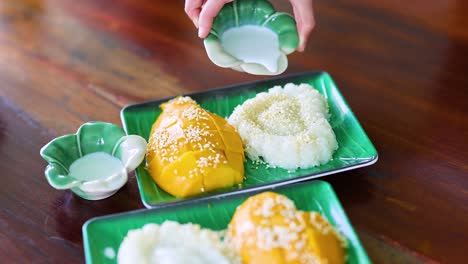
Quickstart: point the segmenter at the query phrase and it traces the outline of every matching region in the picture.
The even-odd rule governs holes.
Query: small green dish
[[[287,55],[293,52],[298,47],[299,39],[295,20],[292,16],[286,13],[277,12],[268,0],[237,0],[230,3],[225,4],[214,20],[212,28],[209,35],[204,41],[204,45],[208,56],[212,62],[218,66],[257,75],[277,75],[285,71],[288,65]],[[272,70],[259,63],[249,62],[236,57],[228,52],[223,44],[223,34],[229,29],[247,26],[256,26],[267,29],[276,34],[274,42],[278,42],[279,54],[276,70]],[[249,45],[248,49],[253,49],[252,44],[242,38],[240,45]]]
[[[288,83],[308,83],[320,92],[327,100],[331,114],[330,123],[336,136],[339,147],[333,156],[332,160],[325,164],[312,168],[289,171],[279,168],[269,168],[263,164],[254,164],[249,158],[245,164],[245,181],[238,186],[228,188],[203,194],[199,196],[184,199],[175,197],[160,189],[142,165],[137,168],[136,174],[142,202],[147,207],[163,206],[169,203],[177,203],[195,199],[205,199],[235,194],[237,192],[244,192],[273,187],[311,179],[371,165],[377,161],[378,157],[376,150],[345,101],[332,79],[326,72],[312,72],[285,76],[251,83],[242,84],[193,94],[188,94],[204,108],[223,117],[228,117],[236,106],[260,92],[266,91],[270,88],[277,85],[283,86]],[[148,139],[152,125],[161,112],[160,105],[170,99],[168,98],[155,101],[127,106],[121,112],[121,117],[124,129],[130,134],[136,134]]]
[[[127,182],[127,173],[135,169],[143,161],[146,150],[146,142],[142,137],[134,135],[127,136],[122,128],[112,123],[98,122],[89,122],[81,125],[76,134],[65,135],[54,139],[43,147],[40,151],[41,157],[49,163],[45,170],[45,175],[48,182],[53,188],[60,190],[71,189],[74,193],[83,198],[89,200],[98,200],[106,198],[113,194]],[[77,160],[89,154],[95,154],[103,152],[105,156],[109,156],[117,158],[118,169],[113,173],[104,177],[93,178],[87,179],[74,177],[70,172],[71,165]],[[100,163],[93,165],[90,169],[105,173]],[[92,158],[85,161],[85,166],[91,166],[91,160],[97,158],[94,155]],[[96,168],[96,166],[101,166],[101,168]]]
[[[236,208],[248,198],[251,194],[244,193],[222,199],[215,199],[207,201],[199,201],[191,203],[163,208],[136,211],[95,218],[88,221],[83,225],[83,241],[86,260],[87,264],[102,263],[116,263],[116,256],[121,242],[129,230],[139,228],[148,223],[155,223],[160,224],[167,220],[177,221],[181,223],[194,223],[213,230],[221,230],[226,229]],[[271,191],[285,195],[295,202],[297,208],[306,211],[316,211],[325,216],[348,240],[347,263],[358,263],[363,264],[371,263],[330,184],[322,181],[310,181],[292,185],[273,188]]]

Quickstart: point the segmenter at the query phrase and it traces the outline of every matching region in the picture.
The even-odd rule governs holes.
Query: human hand
[[[201,38],[206,38],[211,30],[212,24],[214,19],[224,5],[224,4],[234,1],[232,0],[185,0],[185,12],[198,29],[198,36]],[[296,22],[300,41],[297,50],[300,51],[304,51],[310,34],[315,25],[314,14],[313,16],[312,0],[289,0],[293,8],[294,15]]]
[[[198,29],[198,36],[201,38],[206,38],[210,32],[214,19],[225,4],[234,1],[232,0],[185,0],[185,11],[188,16],[192,21]]]
[[[313,11],[312,0],[289,0],[293,8],[294,16],[296,21],[299,37],[299,45],[297,49],[299,51],[304,51],[310,34],[315,25],[315,21]]]

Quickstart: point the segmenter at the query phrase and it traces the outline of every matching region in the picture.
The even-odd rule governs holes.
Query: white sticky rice
[[[228,120],[237,130],[243,141],[248,157],[256,162],[262,159],[273,167],[279,167],[291,170],[299,168],[307,168],[326,163],[332,158],[333,153],[338,147],[335,135],[328,121],[329,116],[327,103],[323,96],[309,84],[303,84],[297,85],[290,83],[282,87],[277,85],[266,92],[258,93],[255,98],[249,99],[236,108]]]
[[[191,224],[181,224],[171,221],[166,221],[162,225],[152,224],[147,224],[140,229],[130,230],[120,246],[118,253],[117,260],[119,264],[150,264],[154,263],[163,264],[225,264],[240,263],[240,260],[222,240],[222,233],[206,229],[202,229],[199,225]]]

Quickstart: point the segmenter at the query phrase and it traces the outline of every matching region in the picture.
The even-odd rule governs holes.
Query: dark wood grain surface
[[[91,119],[119,123],[119,110],[127,104],[265,78],[248,75],[217,67],[209,61],[195,29],[183,11],[183,1],[141,0],[1,0],[0,8],[0,258],[2,263],[72,263],[84,262],[81,229],[82,224],[92,217],[142,208],[135,178],[131,177],[127,185],[115,195],[102,201],[85,201],[67,191],[57,191],[47,184],[43,173],[46,163],[39,156],[39,148],[56,136],[75,132],[79,125]],[[379,152],[379,160],[376,165],[323,178],[332,184],[371,258],[377,263],[416,263],[421,262],[466,263],[468,236],[468,17],[468,1],[423,1],[362,0],[358,1],[315,1],[317,24],[306,52],[291,54],[288,73],[316,70],[329,71]],[[280,10],[290,11],[288,1],[273,1]]]

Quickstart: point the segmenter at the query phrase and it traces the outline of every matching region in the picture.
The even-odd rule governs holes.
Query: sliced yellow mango
[[[345,263],[345,253],[343,249],[343,242],[340,238],[336,231],[331,225],[325,218],[319,214],[315,212],[304,212],[303,214],[306,222],[309,228],[307,228],[308,244],[310,248],[315,254],[319,259],[327,259],[329,264],[340,263]]]
[[[238,207],[230,223],[228,230],[228,239],[232,242],[245,264],[254,263],[285,264],[316,263],[345,263],[345,249],[342,237],[328,222],[325,218],[314,212],[309,213],[297,210],[291,200],[284,196],[271,192],[266,192],[251,197]]]
[[[228,187],[242,182],[244,178],[244,165],[245,157],[241,139],[235,129],[222,118],[201,108],[197,103],[188,97],[178,97],[161,105],[162,112],[151,129],[147,150],[147,168],[154,181],[165,191],[175,196],[185,197],[220,188]]]

